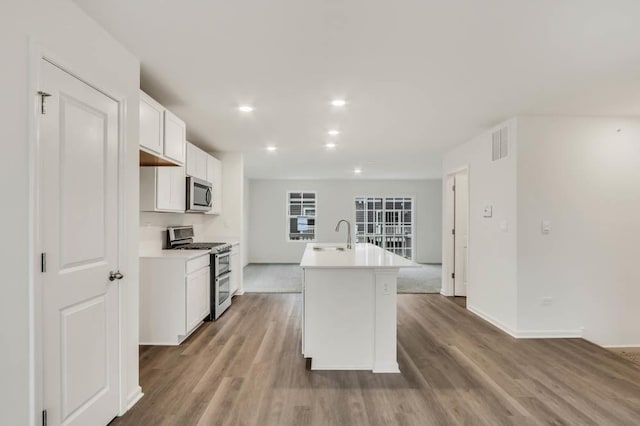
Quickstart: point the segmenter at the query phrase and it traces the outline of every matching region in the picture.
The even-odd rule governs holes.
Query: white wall
[[[640,120],[627,118],[566,117],[518,117],[519,146],[518,167],[518,286],[518,326],[521,332],[554,332],[560,335],[578,333],[584,327],[583,337],[602,345],[640,345],[640,269],[638,265],[637,246],[640,233]],[[541,233],[541,220],[551,220],[551,233],[545,236]],[[542,305],[543,298],[552,298],[551,305]]]
[[[636,238],[640,233],[640,119],[629,118],[528,116],[510,120],[511,155],[508,161],[491,162],[489,131],[445,155],[444,174],[468,164],[470,173],[469,289],[468,304],[470,309],[517,337],[582,337],[604,346],[640,346],[640,310],[636,304],[640,297],[640,270],[636,265]],[[482,208],[493,204],[493,219],[482,219]],[[551,233],[541,234],[542,220],[551,222]],[[500,231],[500,222],[507,219],[508,232]]]
[[[398,196],[415,197],[415,260],[424,263],[441,263],[441,244],[442,186],[440,180],[362,180],[358,179],[344,180],[252,180],[249,184],[250,189],[249,224],[249,261],[259,263],[296,263],[300,261],[306,242],[287,242],[286,191],[317,191],[317,242],[339,242],[346,241],[346,230],[341,230],[340,234],[334,231],[336,223],[341,219],[349,219],[353,225],[355,221],[355,211],[354,198],[358,196]]]
[[[32,135],[30,131],[36,88],[32,86],[30,72],[38,63],[30,64],[30,41],[51,51],[79,75],[101,88],[127,101],[126,163],[125,224],[128,234],[126,244],[128,251],[121,265],[126,278],[123,282],[123,309],[126,355],[123,359],[126,377],[123,387],[124,397],[138,395],[138,329],[137,322],[138,300],[138,261],[137,251],[138,229],[138,188],[137,157],[139,62],[69,0],[8,0],[3,2],[0,18],[0,50],[3,54],[0,84],[0,115],[2,119],[2,146],[4,159],[0,189],[4,201],[0,207],[2,223],[11,225],[4,228],[3,237],[12,244],[0,246],[0,258],[3,273],[0,303],[0,323],[4,325],[0,334],[0,349],[2,353],[0,367],[0,425],[29,425],[40,421],[38,409],[41,396],[34,391],[34,381],[37,374],[34,370],[34,309],[30,309],[31,295],[34,291],[35,257],[30,241],[33,230],[30,206],[32,202],[29,191],[33,189],[34,164],[30,160]]]
[[[516,306],[517,300],[517,261],[516,252],[517,230],[516,193],[516,165],[519,154],[515,136],[516,128],[514,120],[502,124],[509,126],[511,143],[509,157],[494,162],[491,159],[491,136],[489,130],[446,154],[443,161],[443,177],[468,166],[469,174],[469,226],[467,307],[471,310],[511,332],[517,328]],[[453,294],[446,277],[452,272],[446,262],[443,266],[443,293],[449,295]],[[483,208],[488,205],[493,206],[493,218],[483,218]],[[448,236],[449,229],[443,229],[443,242]],[[506,225],[506,230],[502,229],[500,225]]]

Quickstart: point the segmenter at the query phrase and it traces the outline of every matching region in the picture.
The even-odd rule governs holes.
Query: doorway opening
[[[446,184],[445,205],[446,232],[448,233],[446,259],[447,267],[445,271],[448,285],[446,295],[454,297],[456,303],[466,307],[468,267],[469,223],[469,178],[468,169],[463,169],[447,176]]]

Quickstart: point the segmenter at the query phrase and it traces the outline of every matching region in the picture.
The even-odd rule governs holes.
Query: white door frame
[[[42,219],[39,214],[39,186],[41,153],[39,148],[40,100],[37,94],[41,78],[40,65],[42,60],[48,61],[86,84],[117,102],[119,123],[118,138],[118,264],[120,271],[128,271],[125,223],[125,207],[126,145],[126,95],[96,82],[89,76],[83,77],[69,61],[65,60],[33,40],[29,41],[29,85],[28,89],[29,123],[28,153],[29,163],[29,268],[30,272],[28,282],[30,304],[29,311],[29,403],[31,410],[30,425],[40,424],[43,407],[43,372],[42,281],[40,272],[41,234],[39,227]],[[126,348],[124,330],[124,308],[125,300],[123,288],[130,283],[126,276],[118,284],[118,337],[118,384],[119,416],[128,410],[124,387],[126,382],[124,360]]]
[[[453,251],[451,240],[451,230],[447,226],[450,220],[449,216],[453,214],[448,208],[448,201],[454,194],[448,190],[447,185],[448,179],[461,172],[466,172],[468,181],[467,223],[468,236],[467,241],[467,265],[469,264],[471,241],[470,216],[470,192],[471,184],[470,167],[468,164],[463,166],[451,169],[445,172],[443,183],[443,254],[442,277],[442,285],[441,294],[448,296],[454,296],[454,288],[451,284],[449,278],[454,269],[449,261],[449,253]],[[467,266],[466,276],[467,280],[467,306],[469,306],[471,293],[469,290],[471,282]]]

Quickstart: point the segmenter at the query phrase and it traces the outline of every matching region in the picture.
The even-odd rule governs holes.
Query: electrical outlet
[[[544,297],[541,302],[542,306],[551,306],[553,302],[553,299],[550,297]]]

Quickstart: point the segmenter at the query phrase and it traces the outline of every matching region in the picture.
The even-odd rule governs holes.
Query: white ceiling
[[[76,0],[78,4],[141,59],[142,67],[142,88],[186,121],[189,139],[207,150],[239,150],[245,153],[247,175],[256,178],[351,178],[354,166],[363,167],[362,178],[439,178],[442,153],[484,129],[516,114],[640,115],[640,1],[609,0],[439,0],[390,1],[386,0],[265,1],[251,0],[217,1],[189,0]],[[327,152],[323,146],[328,128],[341,129],[336,152]],[[328,103],[334,97],[345,97],[350,104],[336,112]],[[254,104],[256,111],[246,116],[235,109],[242,103]],[[279,146],[277,153],[268,153],[264,148],[269,142]]]

